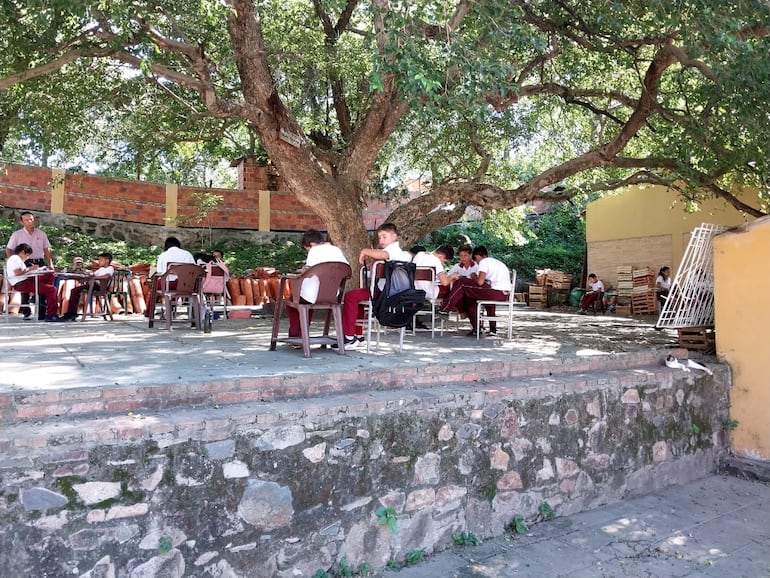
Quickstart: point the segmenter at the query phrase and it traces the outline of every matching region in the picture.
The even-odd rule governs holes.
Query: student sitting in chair
[[[57,288],[52,284],[53,275],[49,273],[39,276],[36,283],[34,277],[28,274],[41,268],[36,264],[28,266],[24,263],[32,254],[32,249],[27,243],[20,243],[14,248],[13,253],[7,260],[5,273],[8,286],[17,291],[34,294],[37,286],[38,298],[38,307],[42,296],[47,306],[45,321],[52,322],[59,321],[58,312]],[[31,314],[25,314],[24,319],[31,319]]]
[[[114,268],[111,264],[112,260],[112,253],[105,252],[98,255],[98,260],[99,268],[92,272],[86,273],[93,278],[95,283],[93,288],[96,290],[100,288],[102,283],[108,283],[114,272]],[[69,303],[67,313],[60,318],[61,321],[71,321],[76,319],[78,315],[78,308],[82,292],[88,289],[89,284],[87,282],[75,287],[71,290]],[[86,303],[85,307],[89,307]]]
[[[588,275],[588,285],[586,294],[582,298],[580,304],[579,314],[586,314],[589,307],[598,299],[602,298],[605,290],[603,282],[599,280],[596,274],[592,273]]]

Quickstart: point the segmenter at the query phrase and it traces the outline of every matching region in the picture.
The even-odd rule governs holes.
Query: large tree
[[[467,207],[508,208],[536,199],[563,200],[581,191],[607,189],[633,183],[666,183],[694,200],[705,191],[719,195],[753,215],[763,214],[763,205],[745,206],[728,192],[743,184],[767,194],[770,93],[769,8],[765,1],[659,0],[655,2],[482,0],[392,2],[385,0],[202,0],[161,1],[7,0],[3,7],[0,96],[52,73],[66,73],[75,63],[107,61],[125,66],[124,83],[136,82],[136,71],[187,114],[180,124],[206,117],[232,123],[242,122],[254,131],[291,190],[317,213],[350,257],[369,242],[362,218],[366,198],[389,187],[402,167],[425,171],[432,184],[429,192],[400,206],[392,215],[407,242],[457,219]]]

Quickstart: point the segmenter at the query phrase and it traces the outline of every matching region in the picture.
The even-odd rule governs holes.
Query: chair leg
[[[166,325],[167,330],[170,331],[172,330],[172,315],[173,317],[171,298],[166,295],[164,303],[165,307]]]
[[[303,351],[305,357],[307,358],[311,357],[309,342],[309,334],[308,311],[306,307],[299,306],[298,310]]]
[[[344,335],[342,323],[342,310],[340,305],[334,305],[332,308],[332,312],[334,320],[337,340],[337,351],[339,355],[345,355],[344,346]],[[328,324],[328,317],[327,322]]]

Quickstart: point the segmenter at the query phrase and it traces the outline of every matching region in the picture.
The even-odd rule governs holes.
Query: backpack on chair
[[[377,296],[372,298],[373,314],[381,325],[388,327],[400,328],[408,325],[416,312],[424,306],[426,299],[425,291],[415,289],[414,283],[415,279],[416,267],[415,263],[400,261],[385,261],[384,266],[384,276],[385,284],[382,290]]]

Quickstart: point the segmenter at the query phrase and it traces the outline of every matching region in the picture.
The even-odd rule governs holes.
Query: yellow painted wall
[[[733,434],[733,449],[737,454],[763,460],[770,460],[770,217],[765,217],[714,238],[715,320],[717,355],[730,365],[732,370],[731,404],[730,417],[740,422]]]
[[[674,275],[683,256],[692,230],[705,222],[730,226],[737,226],[753,219],[742,214],[721,199],[710,199],[702,203],[700,212],[686,214],[683,202],[675,192],[663,186],[632,187],[616,195],[607,196],[589,204],[586,209],[586,235],[589,271],[595,272],[607,283],[615,286],[617,277],[616,270],[619,265],[648,266],[656,270],[663,265],[669,265]],[[747,194],[742,200],[757,207],[756,195]]]

